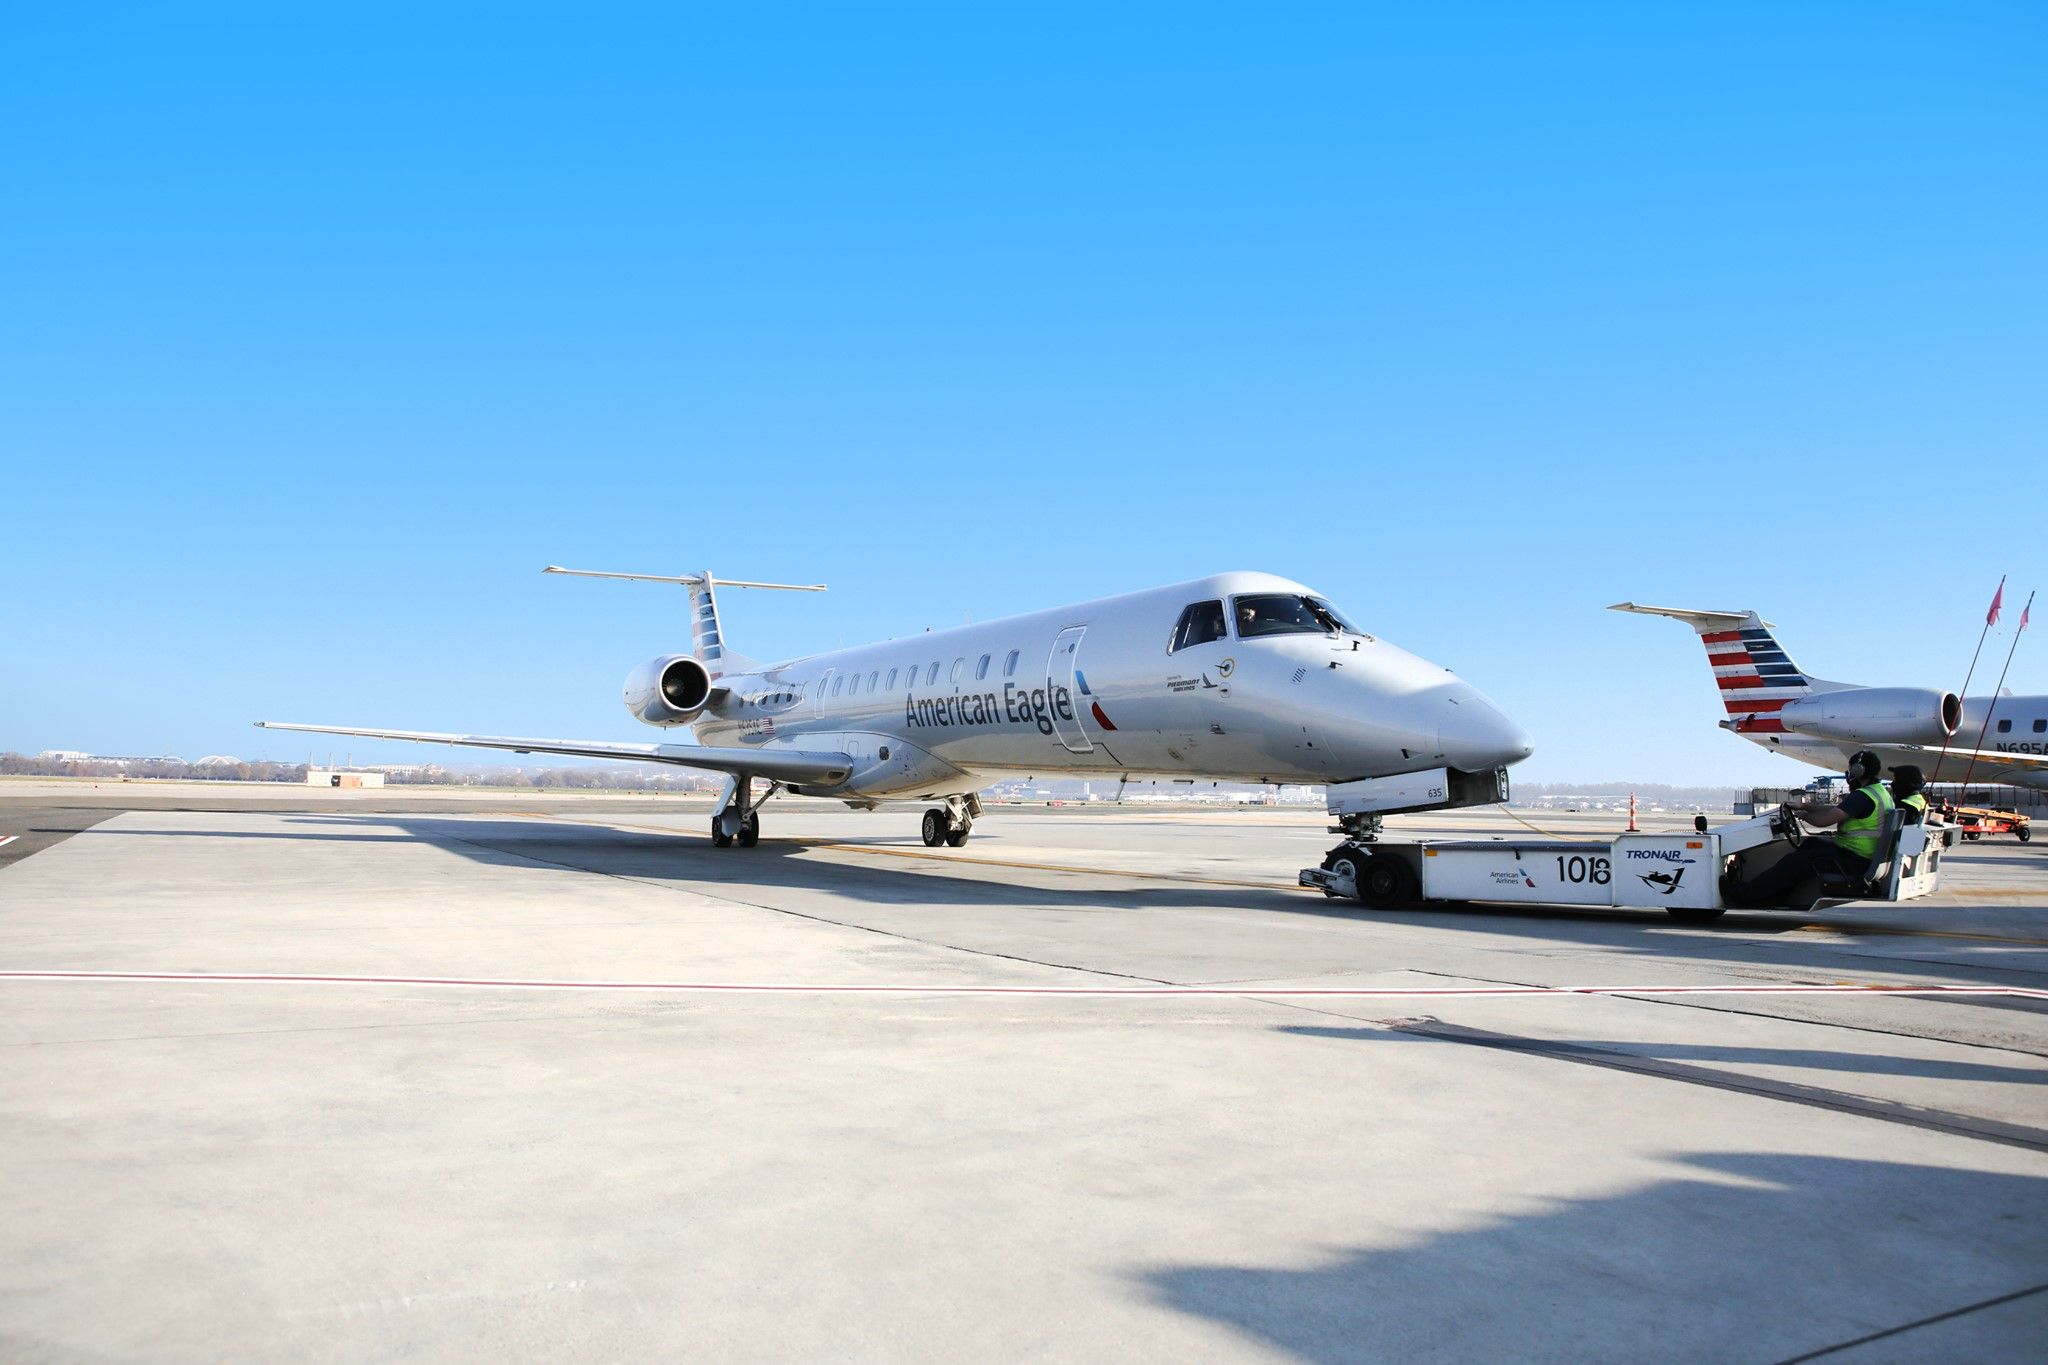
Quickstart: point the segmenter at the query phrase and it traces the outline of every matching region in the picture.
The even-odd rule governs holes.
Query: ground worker
[[[1845,774],[1850,791],[1836,806],[1801,809],[1795,813],[1807,826],[1836,830],[1832,839],[1810,837],[1750,882],[1730,882],[1723,891],[1730,905],[1755,907],[1787,904],[1787,895],[1822,871],[1835,871],[1857,878],[1875,855],[1885,815],[1895,808],[1892,795],[1880,779],[1882,763],[1874,753],[1864,750],[1851,756]]]
[[[1917,765],[1900,765],[1892,769],[1891,795],[1902,816],[1902,822],[1909,825],[1925,823],[1928,805],[1924,792],[1925,782],[1923,772]]]

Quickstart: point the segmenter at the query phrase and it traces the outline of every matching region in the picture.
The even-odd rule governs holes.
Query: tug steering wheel
[[[1778,823],[1778,832],[1792,849],[1796,850],[1802,846],[1807,836],[1807,832],[1801,824],[1795,811],[1789,806],[1781,807]]]

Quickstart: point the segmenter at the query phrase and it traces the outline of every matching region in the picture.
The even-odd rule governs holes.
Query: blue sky
[[[2048,9],[2033,5],[1255,7],[350,9],[13,6],[0,19],[0,581],[6,596],[0,748],[302,756],[304,744],[247,728],[256,717],[615,739],[644,736],[616,703],[628,667],[687,638],[679,590],[541,578],[542,564],[830,582],[828,596],[733,595],[725,609],[735,645],[770,657],[1235,568],[1263,568],[1319,585],[1371,630],[1461,671],[1537,738],[1523,779],[1767,781],[1806,773],[1723,734],[1698,647],[1680,625],[1602,612],[1618,599],[1764,610],[1805,668],[1848,680],[1958,685],[1999,572],[2022,593],[2041,573]],[[2048,688],[2036,642],[2022,641],[2012,683]],[[356,757],[420,758],[424,750],[362,743]]]

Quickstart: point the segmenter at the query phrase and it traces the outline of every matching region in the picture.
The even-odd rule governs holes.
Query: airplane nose
[[[1475,772],[1516,763],[1532,755],[1534,747],[1530,737],[1484,695],[1465,685],[1448,691],[1440,736],[1441,750],[1452,767]]]

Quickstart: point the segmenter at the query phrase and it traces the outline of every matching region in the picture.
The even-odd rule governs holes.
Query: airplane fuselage
[[[1102,774],[1141,780],[1329,783],[1447,766],[1474,771],[1516,761],[1531,751],[1528,740],[1491,702],[1451,672],[1365,633],[1313,619],[1303,602],[1327,603],[1304,585],[1263,574],[1233,573],[1057,609],[942,630],[726,674],[717,681],[723,691],[690,725],[703,745],[843,751],[852,762],[846,781],[828,788],[804,783],[799,792],[851,798],[929,798],[975,791],[1005,776]]]
[[[2048,786],[2048,773],[1999,771],[1987,757],[1974,761],[1955,753],[1931,758],[1924,748],[1902,749],[1879,743],[1863,743],[1787,733],[1766,735],[1743,734],[1762,746],[1824,769],[1841,770],[1854,752],[1865,749],[1875,752],[1888,769],[1903,764],[1918,765],[1929,782],[1992,781],[2026,787]],[[1967,698],[1962,701],[1961,718],[1951,742],[1955,750],[1979,749],[1988,754],[2048,755],[2048,695]]]
[[[1266,574],[1237,573],[761,666],[728,649],[717,606],[717,586],[815,592],[824,586],[547,567],[546,573],[679,584],[690,590],[692,650],[648,659],[627,676],[623,702],[636,719],[665,730],[689,727],[697,743],[640,743],[258,722],[268,728],[509,751],[668,764],[724,774],[726,781],[710,824],[714,847],[754,847],[761,834],[755,785],[868,806],[884,800],[935,800],[920,829],[926,846],[964,844],[980,805],[975,793],[1008,776],[1095,774],[1150,781],[1351,784],[1377,778],[1403,779],[1397,790],[1345,788],[1344,827],[1377,820],[1383,812],[1505,799],[1504,768],[1532,752],[1528,737],[1481,694],[1452,673],[1362,631],[1308,587]]]

